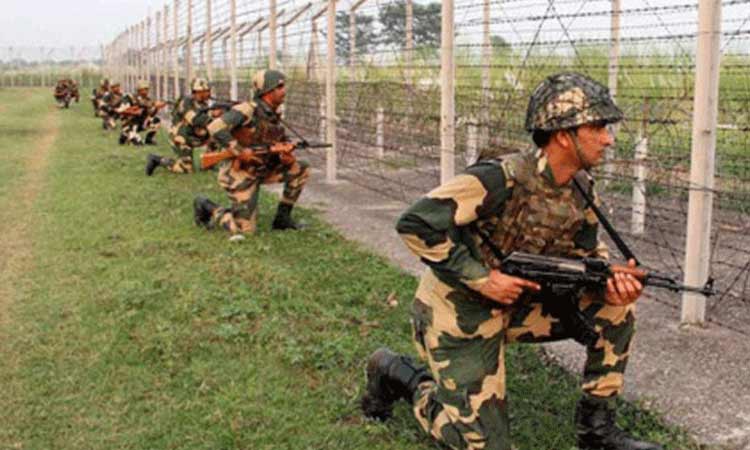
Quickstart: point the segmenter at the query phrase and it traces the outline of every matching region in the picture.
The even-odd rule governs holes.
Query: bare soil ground
[[[50,110],[43,121],[42,137],[34,147],[25,151],[24,174],[20,182],[15,185],[7,197],[9,204],[0,206],[0,231],[0,255],[4,255],[0,262],[0,337],[8,324],[10,307],[19,295],[19,282],[24,272],[29,270],[32,263],[32,238],[31,233],[33,217],[29,212],[43,186],[49,152],[58,135],[60,116],[51,106]]]

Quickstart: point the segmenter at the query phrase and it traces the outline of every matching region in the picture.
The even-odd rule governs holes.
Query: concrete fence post
[[[382,106],[378,106],[376,110],[376,142],[377,158],[381,160],[384,156],[384,109]]]
[[[647,170],[646,161],[648,154],[648,130],[649,98],[644,99],[642,127],[639,133],[638,141],[635,148],[634,163],[634,180],[632,198],[631,232],[635,235],[643,235],[645,227],[646,208]]]
[[[464,157],[466,167],[476,162],[478,155],[478,128],[475,116],[470,116],[467,126],[467,132],[466,151]]]
[[[238,89],[237,66],[237,34],[236,11],[236,0],[230,0],[230,38],[231,42],[230,59],[230,96],[231,100],[238,100]]]
[[[620,0],[611,0],[611,36],[609,54],[608,77],[608,84],[610,95],[614,100],[617,96],[620,52],[620,21],[621,9]],[[614,168],[612,164],[614,157],[614,145],[606,149],[603,171],[605,175],[603,181],[605,188],[613,177],[614,173]]]
[[[710,246],[715,168],[715,154],[718,113],[721,25],[721,0],[699,0],[699,17],[696,58],[690,179],[690,186],[686,242],[684,283],[692,286],[703,285],[709,276],[711,255]],[[705,320],[705,311],[706,297],[700,294],[685,292],[682,297],[681,322],[688,324],[703,324]]]
[[[172,51],[173,69],[173,91],[174,99],[180,98],[180,93],[179,78],[180,72],[178,55],[179,47],[179,33],[178,22],[179,0],[174,0],[173,5],[173,42],[171,50]]]
[[[326,166],[326,179],[328,183],[336,182],[337,174],[336,129],[337,129],[336,110],[336,76],[335,53],[336,8],[336,0],[328,0],[327,27],[327,47],[326,70],[326,116],[327,120],[326,133],[327,138],[326,142],[332,145],[327,151]]]
[[[454,0],[442,0],[441,49],[441,113],[440,128],[441,132],[440,143],[440,182],[444,183],[454,177],[455,169],[455,84],[454,37]]]
[[[212,21],[212,0],[206,0],[206,29],[204,41],[206,46],[206,73],[208,81],[213,81],[213,54]]]

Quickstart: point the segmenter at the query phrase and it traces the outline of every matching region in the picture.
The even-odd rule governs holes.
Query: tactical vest
[[[479,231],[504,255],[516,251],[553,256],[578,257],[591,255],[597,246],[597,220],[592,210],[586,207],[584,201],[571,185],[557,186],[539,172],[547,160],[539,150],[528,150],[497,160],[506,177],[506,186],[512,189],[512,193],[497,216],[478,222]],[[498,268],[501,264],[489,245],[478,234],[476,238],[483,260],[489,267]],[[583,183],[584,188],[592,192],[592,181],[585,172],[579,172],[576,178]],[[575,239],[583,231],[593,239]]]
[[[274,113],[251,101],[250,105],[254,107],[251,117],[240,128],[233,131],[233,135],[241,145],[248,146],[254,144],[273,144],[285,140],[285,132],[284,128]]]

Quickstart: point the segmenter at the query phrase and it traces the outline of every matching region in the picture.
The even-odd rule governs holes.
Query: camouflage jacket
[[[288,140],[284,128],[280,122],[276,113],[259,98],[253,101],[239,103],[223,114],[221,118],[212,121],[208,127],[211,137],[218,143],[220,147],[224,148],[236,142],[231,133],[237,128],[244,127],[250,128],[253,136],[253,143],[260,144],[269,144]]]
[[[158,111],[155,105],[155,101],[149,97],[137,95],[133,104],[131,105],[142,107],[145,111],[145,116],[154,116]]]
[[[439,279],[454,287],[466,286],[477,291],[487,279],[490,269],[500,269],[500,262],[491,248],[489,242],[504,255],[517,251],[554,256],[578,257],[585,256],[608,258],[607,247],[598,240],[598,222],[595,215],[571,185],[557,186],[546,158],[541,151],[532,149],[497,159],[482,161],[468,168],[465,173],[436,188],[405,211],[397,222],[397,230],[409,249],[428,265]],[[575,177],[584,182],[598,203],[598,198],[593,191],[593,180],[583,171]]]
[[[197,147],[203,145],[208,138],[208,132],[206,128],[212,119],[209,111],[207,102],[200,102],[195,100],[189,96],[179,98],[172,111],[172,131],[169,133],[182,136],[191,147]]]
[[[124,93],[117,94],[111,91],[109,91],[102,99],[101,105],[103,109],[110,113],[114,113],[118,111],[118,110],[122,110],[134,104],[134,99],[130,94]]]

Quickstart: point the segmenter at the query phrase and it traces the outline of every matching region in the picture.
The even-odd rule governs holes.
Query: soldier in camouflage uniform
[[[605,87],[584,75],[565,73],[548,77],[532,92],[525,124],[537,147],[498,159],[482,160],[412,205],[398,220],[397,229],[407,246],[429,266],[418,286],[412,312],[413,337],[418,352],[429,368],[418,366],[409,358],[381,347],[370,357],[367,367],[367,389],[361,403],[366,416],[385,419],[392,413],[392,403],[402,398],[411,402],[419,425],[439,442],[453,449],[510,450],[511,440],[505,393],[505,344],[553,341],[575,337],[564,308],[537,283],[503,274],[498,255],[516,251],[553,256],[609,258],[606,246],[598,240],[596,215],[570,185],[575,176],[598,202],[588,170],[600,163],[605,148],[614,142],[607,126],[623,119]],[[580,290],[571,300],[595,326],[595,339],[586,346],[587,358],[583,371],[582,396],[576,410],[577,441],[580,449],[633,450],[660,450],[660,445],[636,440],[615,425],[615,398],[620,395],[634,330],[635,302],[642,292],[641,284],[629,275],[617,274],[601,290]]]
[[[155,137],[161,123],[160,119],[157,115],[158,111],[166,104],[160,101],[155,101],[149,97],[150,86],[148,81],[143,80],[138,82],[137,89],[137,94],[132,105],[134,111],[136,107],[140,114],[124,114],[119,142],[121,144],[129,143],[135,145],[143,145],[144,141],[138,132],[146,131],[145,144],[150,145],[156,145]]]
[[[174,107],[172,114],[172,126],[169,132],[169,140],[177,159],[163,157],[153,154],[148,154],[145,172],[149,177],[157,167],[161,166],[173,173],[193,173],[193,149],[206,145],[209,137],[207,126],[213,118],[209,103],[211,91],[208,81],[202,78],[195,78],[191,84],[192,96],[180,98]],[[212,110],[220,112],[222,110]]]
[[[71,100],[73,97],[73,92],[72,87],[68,79],[60,79],[57,83],[54,90],[54,96],[57,102],[59,107],[64,108],[68,108]]]
[[[105,78],[101,80],[99,87],[93,90],[91,98],[95,116],[100,118],[100,104],[103,98],[109,90],[109,80]]]
[[[109,92],[105,94],[100,103],[100,116],[102,119],[102,129],[107,130],[115,129],[116,121],[120,118],[120,114],[134,103],[134,99],[130,94],[126,94],[122,92],[120,81],[112,81]]]
[[[238,103],[207,127],[212,138],[224,150],[231,150],[236,159],[223,162],[218,174],[218,182],[227,192],[232,204],[229,208],[222,207],[202,196],[196,197],[194,203],[195,223],[209,228],[219,225],[231,233],[231,240],[242,240],[244,234],[255,232],[257,217],[257,206],[260,184],[284,182],[283,192],[272,227],[275,231],[301,228],[291,217],[292,208],[298,199],[309,176],[309,164],[294,157],[291,153],[295,145],[288,139],[278,114],[285,97],[284,74],[275,70],[261,70],[254,75],[252,80],[254,92],[253,101]],[[263,155],[260,162],[241,163],[246,154],[252,154],[252,150],[241,148],[231,133],[242,127],[250,128],[253,144],[269,144],[273,153]]]

